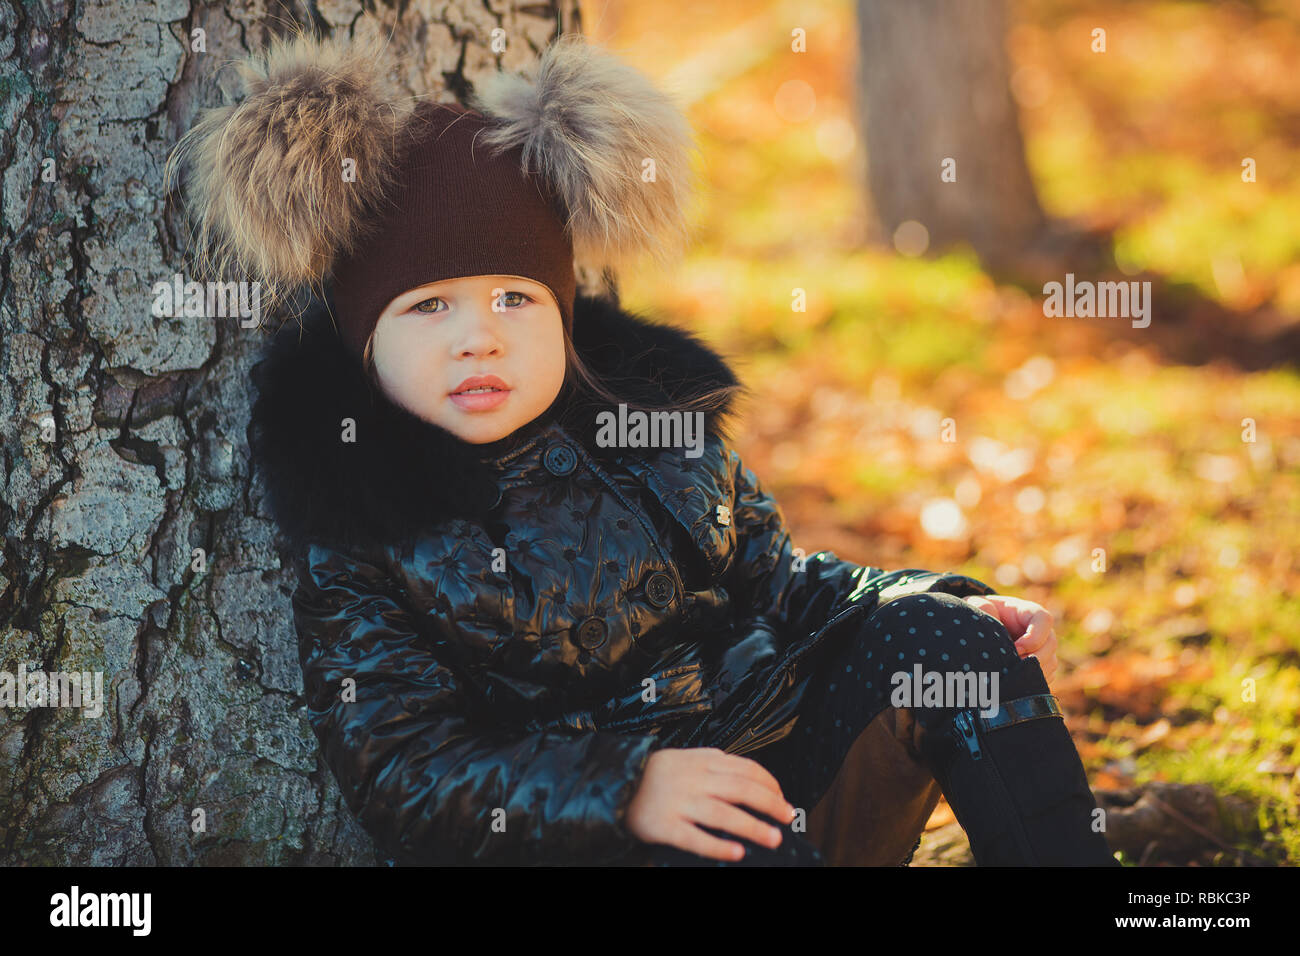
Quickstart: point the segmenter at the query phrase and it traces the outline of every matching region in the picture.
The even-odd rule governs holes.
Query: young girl
[[[623,311],[612,296],[577,291],[577,278],[673,250],[682,235],[690,165],[690,128],[668,99],[621,61],[570,34],[552,44],[529,76],[498,74],[476,91],[474,109],[402,97],[382,52],[299,36],[242,65],[244,100],[208,113],[183,140],[177,158],[193,150],[192,192],[205,268],[235,263],[275,295],[303,285],[321,290],[304,320],[281,331],[257,368],[251,444],[271,513],[301,561],[293,606],[310,721],[350,808],[389,858],[407,864],[818,864],[824,859],[805,828],[855,743],[879,714],[897,715],[908,754],[936,780],[970,838],[978,864],[1112,864],[1083,769],[1043,674],[1055,668],[1050,616],[968,577],[910,569],[892,572],[795,550],[780,509],[732,448],[726,425],[740,385],[724,359],[690,334]]]

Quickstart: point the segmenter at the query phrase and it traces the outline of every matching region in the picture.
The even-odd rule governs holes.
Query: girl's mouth
[[[463,381],[448,397],[461,409],[469,411],[481,411],[495,408],[506,400],[511,390],[497,376],[474,376]]]

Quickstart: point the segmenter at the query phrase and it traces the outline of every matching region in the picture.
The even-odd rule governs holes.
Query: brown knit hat
[[[189,185],[199,271],[221,275],[236,270],[261,283],[264,309],[303,285],[320,292],[331,279],[342,338],[358,358],[387,302],[403,292],[440,279],[486,275],[518,275],[543,283],[553,292],[567,328],[572,321],[578,267],[592,275],[625,267],[648,253],[665,262],[678,253],[686,232],[685,208],[692,186],[691,130],[680,110],[642,74],[577,34],[565,34],[546,48],[529,74],[494,73],[480,81],[467,107],[409,96],[390,79],[401,72],[385,45],[301,36],[281,39],[237,67],[244,86],[241,103],[206,110],[169,158],[166,178],[192,152],[194,173]]]
[[[388,211],[376,220],[375,231],[352,255],[342,257],[333,269],[335,302],[345,344],[359,355],[388,302],[405,291],[441,279],[494,274],[525,276],[546,285],[554,296],[566,328],[570,329],[576,286],[573,246],[564,229],[564,207],[543,179],[524,171],[519,147],[502,152],[487,149],[479,135],[491,121],[482,114],[456,105],[423,103],[407,125],[415,142],[400,161]]]

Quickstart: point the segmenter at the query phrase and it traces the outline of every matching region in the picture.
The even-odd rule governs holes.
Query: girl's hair
[[[744,385],[736,384],[713,388],[707,387],[671,399],[671,405],[640,401],[618,394],[618,378],[609,376],[602,377],[584,362],[576,348],[569,330],[564,327],[563,338],[566,360],[566,368],[563,388],[572,389],[592,405],[610,405],[627,404],[629,411],[638,410],[649,412],[670,410],[711,413],[721,412],[729,406],[734,396],[745,392]],[[373,347],[374,335],[373,331],[365,343],[362,360],[366,375],[378,388],[379,378],[374,362]]]

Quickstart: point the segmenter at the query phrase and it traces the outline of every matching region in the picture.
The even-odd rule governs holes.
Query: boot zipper
[[[982,756],[980,747],[971,716],[968,711],[960,711],[954,720],[955,736],[959,744],[964,744],[969,751],[973,760],[980,760]]]
[[[1020,814],[1019,804],[1014,799],[995,761],[989,760],[988,767],[990,788],[1010,811],[1007,815],[1012,835],[1029,865],[1037,865],[1037,858]],[[953,721],[953,735],[959,743],[965,745],[973,761],[982,760],[982,751],[972,715],[967,709],[957,714]]]

